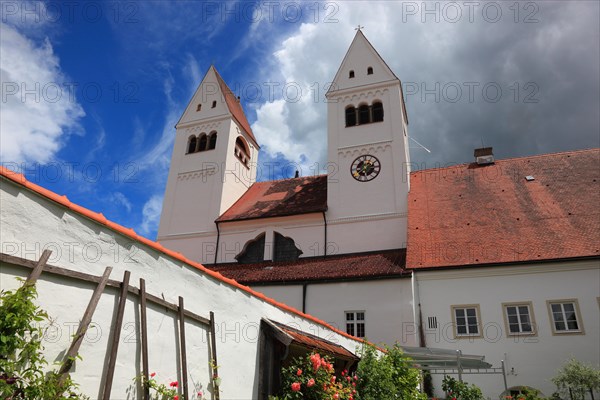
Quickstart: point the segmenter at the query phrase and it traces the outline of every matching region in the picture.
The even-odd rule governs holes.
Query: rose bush
[[[322,356],[316,352],[306,356],[294,359],[289,367],[283,369],[282,374],[282,381],[283,389],[280,397],[271,397],[271,400],[289,400],[296,399],[319,400],[356,400],[356,388],[357,376],[348,374],[348,371],[342,371],[340,376],[336,376],[333,364],[328,356]]]

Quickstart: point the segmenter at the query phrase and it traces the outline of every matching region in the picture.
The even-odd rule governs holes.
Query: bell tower
[[[228,87],[215,68],[211,65],[176,126],[175,139],[158,232],[158,241],[170,249],[183,253],[189,258],[206,263],[213,263],[217,232],[215,220],[246,192],[256,179],[256,165],[259,147],[246,118],[239,100]]]
[[[409,158],[407,128],[408,122],[400,81],[370,43],[359,28],[335,76],[331,88],[326,95],[328,102],[328,160],[334,167],[328,177],[327,197],[328,207],[327,216],[333,240],[341,253],[406,247],[407,201],[409,186]],[[348,224],[354,225],[349,230]]]

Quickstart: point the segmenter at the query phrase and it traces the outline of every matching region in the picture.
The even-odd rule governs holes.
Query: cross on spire
[[[359,24],[356,29],[355,27],[354,30],[359,31],[365,27],[363,26],[362,26]]]

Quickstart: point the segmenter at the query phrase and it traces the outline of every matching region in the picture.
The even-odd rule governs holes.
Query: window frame
[[[192,135],[188,137],[188,138],[186,146],[186,155],[189,154],[193,154],[197,152],[198,141],[198,137],[196,135]],[[194,144],[192,152],[191,150],[190,152],[192,141]]]
[[[197,143],[196,152],[202,152],[207,150],[208,142],[208,137],[206,133],[205,132],[201,132],[203,133],[199,134]],[[201,142],[204,140],[204,143]]]
[[[349,105],[344,108],[345,128],[350,127],[357,126],[358,124],[358,109],[353,105]],[[348,116],[352,114],[353,114],[354,124],[349,124],[348,121],[349,123]]]
[[[464,339],[483,338],[483,334],[480,305],[478,304],[460,304],[456,305],[451,305],[451,312],[454,336],[455,339]],[[458,326],[456,322],[456,310],[459,309],[471,309],[471,308],[476,310],[477,326],[478,330],[478,334],[472,334],[468,333],[464,334],[458,334]]]
[[[357,124],[355,124],[359,126],[362,125],[366,125],[372,123],[371,105],[362,103],[356,108],[357,110]],[[366,115],[366,121],[362,122],[361,123],[361,118]]]
[[[531,301],[520,301],[516,302],[506,302],[501,304],[506,331],[506,336],[509,337],[532,336],[537,336],[537,326],[534,313],[533,304]],[[530,332],[511,332],[509,320],[508,315],[508,307],[521,307],[525,305],[528,309],[529,317],[529,323],[531,327],[532,331]],[[519,321],[519,329],[521,330],[520,314],[517,314]]]
[[[215,150],[216,148],[218,138],[218,134],[216,131],[212,131],[208,134],[207,139],[206,150]]]
[[[344,312],[345,332],[355,337],[364,339],[366,336],[366,310],[348,310]],[[362,324],[363,326],[363,336],[357,336],[358,332],[358,325],[359,323],[357,317],[358,312],[363,314]],[[349,323],[353,325],[354,334],[348,333],[348,325]],[[353,320],[348,320],[348,314],[353,314]]]
[[[375,123],[384,122],[384,111],[383,102],[379,100],[375,100],[371,103],[370,108],[370,114],[371,118],[370,119],[370,123]],[[376,120],[375,117],[377,111],[375,106],[377,105],[380,106],[381,118],[382,119]]]
[[[234,146],[234,154],[239,161],[248,169],[250,169],[249,163],[250,163],[252,159],[250,153],[250,148],[245,138],[241,135],[237,135]],[[238,152],[239,149],[239,154]]]
[[[548,313],[549,313],[549,320],[552,330],[552,334],[556,336],[565,335],[584,335],[585,333],[583,321],[580,310],[579,304],[577,298],[571,298],[567,299],[554,299],[546,301]],[[564,304],[566,303],[572,303],[574,306],[575,315],[578,326],[578,330],[558,330],[556,329],[554,317],[552,309],[552,304]],[[564,316],[564,307],[561,307],[563,314]],[[564,326],[568,328],[568,324]]]

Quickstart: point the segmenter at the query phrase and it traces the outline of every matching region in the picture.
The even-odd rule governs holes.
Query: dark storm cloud
[[[410,123],[410,134],[433,151],[430,155],[411,141],[411,159],[427,168],[440,164],[472,161],[472,149],[481,145],[493,146],[496,158],[504,158],[594,147],[599,147],[600,124],[599,113],[600,105],[599,2],[576,1],[572,2],[536,2],[535,22],[523,22],[523,12],[515,23],[513,11],[509,8],[513,3],[501,3],[503,18],[494,24],[482,18],[450,24],[422,23],[421,32],[427,37],[427,31],[435,31],[436,35],[410,48],[410,62],[402,60],[399,75],[404,84]],[[524,10],[526,3],[519,3],[522,10],[531,13],[532,9]]]

